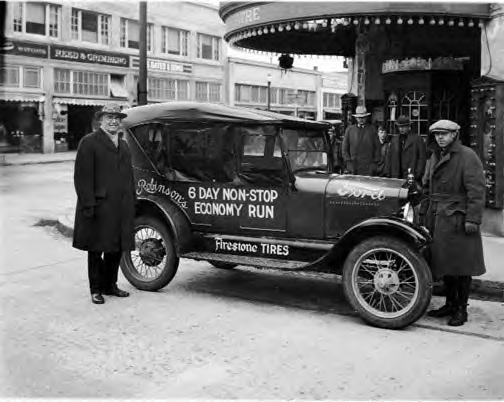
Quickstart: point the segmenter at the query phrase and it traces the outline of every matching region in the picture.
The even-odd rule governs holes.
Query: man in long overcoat
[[[425,169],[426,159],[426,148],[423,139],[417,134],[412,132],[410,120],[407,116],[400,116],[397,120],[396,125],[399,131],[399,135],[394,135],[391,140],[390,151],[388,155],[389,160],[387,166],[388,166],[386,176],[388,177],[406,179],[410,168],[416,181],[421,184]]]
[[[467,306],[472,276],[479,276],[486,272],[484,261],[480,227],[485,201],[485,179],[481,161],[473,150],[461,144],[458,139],[459,125],[449,120],[441,120],[430,126],[430,132],[434,134],[438,147],[433,153],[427,164],[427,168],[424,178],[424,190],[429,199],[426,224],[433,236],[433,242],[431,246],[431,268],[435,278],[443,278],[447,292],[445,305],[439,309],[430,311],[428,316],[439,317],[451,316],[447,324],[454,326],[463,325],[467,320]]]
[[[117,105],[107,105],[97,114],[100,124],[98,129],[82,138],[77,151],[74,174],[74,183],[77,195],[77,201],[73,240],[73,247],[88,251],[88,275],[92,302],[96,304],[104,304],[103,294],[121,297],[128,297],[129,293],[118,288],[116,284],[120,259],[123,252],[134,249],[134,219],[136,198],[130,152],[126,141],[119,138],[120,120],[126,116]]]
[[[357,125],[351,125],[346,129],[342,145],[342,154],[345,164],[346,171],[351,174],[371,176],[377,174],[377,167],[381,157],[380,152],[381,148],[379,140],[374,126],[367,124],[367,119],[370,114],[366,110],[365,106],[358,106],[354,115],[357,121]]]

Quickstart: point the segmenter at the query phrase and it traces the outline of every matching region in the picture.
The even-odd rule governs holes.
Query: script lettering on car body
[[[158,184],[153,178],[148,182],[144,179],[138,180],[136,194],[141,196],[142,190],[150,194],[162,194],[168,196],[171,200],[184,209],[188,208],[187,202],[182,195],[175,190],[169,187],[162,184]]]
[[[356,198],[362,198],[369,197],[373,200],[378,200],[380,201],[385,199],[384,190],[379,188],[371,188],[362,186],[343,184],[342,187],[338,188],[337,192],[341,197]]]

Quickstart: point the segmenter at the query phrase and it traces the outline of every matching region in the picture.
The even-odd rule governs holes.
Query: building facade
[[[5,23],[7,41],[2,51],[3,61],[0,72],[0,114],[2,118],[0,130],[0,152],[49,152],[76,148],[81,137],[93,128],[93,118],[97,109],[110,102],[119,103],[126,107],[136,105],[139,55],[139,3],[121,2],[78,2],[61,0],[49,3],[33,2],[8,2]],[[225,47],[222,42],[224,27],[215,7],[196,2],[147,2],[147,47],[148,101],[190,100],[223,102]]]

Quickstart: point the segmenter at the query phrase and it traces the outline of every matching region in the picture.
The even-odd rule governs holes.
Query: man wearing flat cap
[[[428,207],[425,222],[433,237],[431,248],[431,268],[435,279],[443,278],[446,290],[446,302],[441,308],[429,311],[428,315],[434,317],[450,317],[447,325],[456,326],[463,325],[467,320],[467,307],[472,277],[484,274],[486,270],[484,262],[480,226],[485,203],[485,180],[482,163],[474,151],[459,142],[458,137],[460,126],[454,122],[447,120],[440,120],[430,126],[429,131],[434,135],[437,146],[429,159],[424,177],[424,192],[428,197]]]
[[[389,160],[386,164],[388,171],[384,174],[388,177],[406,179],[410,170],[416,181],[420,186],[424,172],[426,161],[426,149],[425,144],[421,137],[411,131],[411,124],[408,116],[400,115],[396,122],[399,134],[392,137],[388,156]]]
[[[104,304],[103,294],[126,298],[130,293],[118,288],[116,284],[120,259],[123,252],[134,249],[134,215],[136,198],[130,152],[127,143],[119,137],[120,122],[127,115],[122,113],[119,105],[111,104],[104,107],[97,115],[100,126],[97,130],[83,137],[77,151],[74,174],[74,183],[77,195],[77,201],[73,240],[73,247],[88,251],[88,274],[91,297],[91,301],[96,304]]]
[[[367,124],[369,114],[364,106],[357,106],[354,116],[358,124],[350,126],[346,129],[342,145],[342,154],[345,164],[345,169],[348,173],[359,175],[372,176],[377,173],[378,164],[381,158],[381,145],[374,126]]]

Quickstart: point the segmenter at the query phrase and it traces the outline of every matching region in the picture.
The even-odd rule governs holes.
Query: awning
[[[0,101],[11,102],[44,102],[45,100],[45,96],[40,94],[19,93],[15,93],[1,92],[0,95]]]
[[[85,106],[103,106],[109,104],[118,104],[124,106],[129,106],[128,102],[119,100],[103,99],[74,98],[58,97],[53,97],[53,103],[60,104],[76,105]]]
[[[110,87],[111,95],[114,97],[124,98],[128,98],[128,93],[124,86],[124,80],[117,78],[112,77],[110,83]]]

